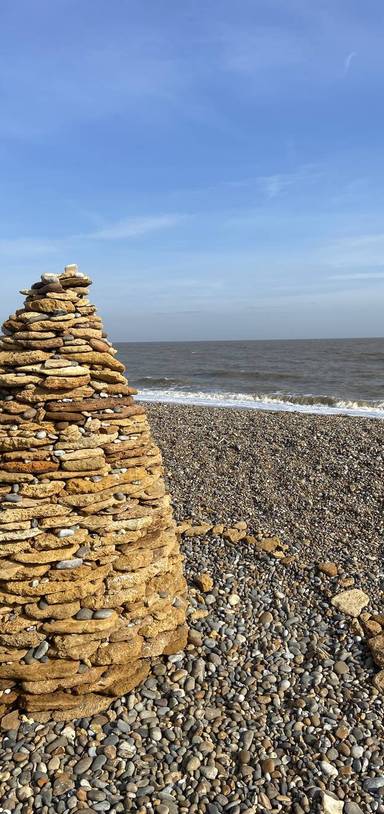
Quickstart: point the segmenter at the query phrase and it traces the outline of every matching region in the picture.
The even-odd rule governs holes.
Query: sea
[[[384,338],[340,339],[169,342],[139,342],[117,343],[120,358],[126,365],[129,382],[139,390],[139,398],[147,401],[297,412],[331,414],[384,418]]]

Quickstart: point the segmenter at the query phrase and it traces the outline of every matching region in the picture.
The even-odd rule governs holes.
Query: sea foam
[[[347,415],[356,417],[375,418],[384,419],[384,402],[376,402],[372,403],[360,401],[338,400],[327,397],[315,396],[311,394],[299,396],[288,396],[282,397],[270,395],[256,395],[239,393],[223,392],[182,391],[159,389],[145,389],[140,390],[139,394],[136,398],[142,401],[202,406],[242,408],[271,411],[294,412],[312,414],[335,415]]]

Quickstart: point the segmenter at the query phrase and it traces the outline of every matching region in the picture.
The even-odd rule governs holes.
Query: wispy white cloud
[[[373,272],[369,271],[365,272],[349,272],[338,274],[330,275],[326,278],[331,281],[343,282],[356,281],[360,281],[367,282],[370,280],[377,280],[384,279],[384,270],[382,271]]]
[[[263,175],[251,175],[240,178],[228,180],[222,180],[218,183],[203,187],[193,187],[183,191],[188,193],[189,196],[198,193],[221,192],[226,189],[232,191],[243,190],[247,190],[253,193],[258,192],[268,199],[273,199],[278,197],[291,187],[295,187],[299,188],[311,184],[315,183],[323,178],[325,173],[324,169],[319,165],[312,163],[299,166],[288,172],[279,172]]]
[[[52,255],[70,246],[72,247],[82,243],[99,240],[120,241],[134,239],[153,232],[171,228],[176,226],[187,216],[180,214],[161,214],[157,215],[130,217],[115,221],[94,232],[83,233],[54,238],[34,237],[26,237],[22,236],[8,239],[0,239],[0,257],[22,260],[26,257],[31,259],[47,255]]]
[[[374,233],[358,234],[344,237],[333,241],[324,247],[321,251],[322,257],[330,268],[337,269],[347,268],[351,273],[355,271],[371,273],[371,270],[376,267],[382,268],[384,255],[384,233]]]
[[[292,181],[288,176],[284,176],[279,174],[267,176],[261,179],[260,180],[261,185],[264,189],[267,198],[272,199],[279,196],[284,190],[291,185]]]
[[[322,173],[319,168],[314,165],[305,165],[301,167],[298,167],[295,171],[286,173],[279,173],[258,177],[257,183],[268,199],[273,199],[278,197],[291,187],[295,187],[317,181],[322,177]]]
[[[344,72],[345,76],[348,73],[351,66],[352,60],[357,56],[357,52],[353,51],[352,51],[345,57],[344,64]]]
[[[384,247],[384,233],[368,233],[366,234],[347,236],[335,242],[335,247],[352,249],[369,248],[373,246],[377,246]]]
[[[138,217],[130,217],[119,220],[95,232],[81,236],[86,239],[111,240],[122,240],[141,236],[151,232],[170,228],[180,223],[185,217],[185,215],[177,214],[163,214],[159,215]]]

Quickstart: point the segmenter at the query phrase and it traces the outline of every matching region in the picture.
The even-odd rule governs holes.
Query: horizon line
[[[384,340],[384,336],[378,336],[364,336],[326,337],[318,337],[274,338],[252,338],[230,339],[140,339],[134,339],[130,340],[126,339],[111,340],[116,344],[157,344],[164,343],[168,344],[195,343],[214,343],[218,342],[222,343],[233,342],[299,342],[306,341],[310,342],[327,341],[345,341],[368,340]]]

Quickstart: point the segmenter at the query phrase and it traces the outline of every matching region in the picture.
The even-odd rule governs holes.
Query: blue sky
[[[384,167],[383,163],[384,5],[378,0],[316,0],[238,0],[50,0],[2,0],[0,7],[0,224],[1,312],[4,318],[21,303],[17,291],[46,271],[59,272],[66,263],[75,262],[95,279],[92,294],[114,340],[285,338],[382,335],[384,294]]]

